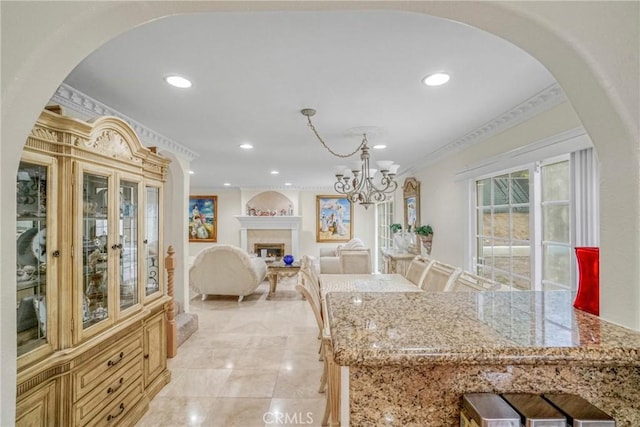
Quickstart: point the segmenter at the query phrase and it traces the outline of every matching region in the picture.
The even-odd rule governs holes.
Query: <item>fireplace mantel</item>
[[[235,216],[240,223],[241,228],[248,229],[299,229],[302,217],[300,216],[239,216]]]
[[[239,215],[235,218],[239,221],[241,235],[240,246],[247,251],[252,252],[247,246],[247,230],[280,230],[285,229],[291,231],[292,254],[294,258],[299,259],[299,233],[302,216],[243,216]]]

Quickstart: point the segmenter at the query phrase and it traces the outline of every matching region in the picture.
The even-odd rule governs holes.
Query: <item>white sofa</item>
[[[266,277],[267,267],[263,259],[256,257],[252,257],[245,251],[233,245],[221,244],[216,244],[200,251],[194,260],[189,272],[189,285],[194,292],[201,294],[203,301],[207,295],[231,295],[239,297],[238,301],[242,301],[243,297],[252,293]]]
[[[363,242],[358,238],[354,238],[344,245],[339,245],[335,248],[320,248],[320,254],[319,261],[321,274],[368,274],[372,272],[371,258],[370,249],[365,247]]]

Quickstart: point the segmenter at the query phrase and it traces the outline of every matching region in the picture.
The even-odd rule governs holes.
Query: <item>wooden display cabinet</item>
[[[16,277],[18,326],[17,425],[109,425],[132,424],[145,413],[149,400],[171,379],[166,364],[166,313],[172,300],[165,295],[162,237],[163,187],[169,161],[152,150],[143,147],[132,129],[121,119],[103,116],[90,123],[64,116],[59,108],[43,111],[27,140],[17,176],[17,262]]]

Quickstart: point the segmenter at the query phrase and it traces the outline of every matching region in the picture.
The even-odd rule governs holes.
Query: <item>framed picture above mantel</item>
[[[353,238],[353,203],[347,198],[340,196],[316,196],[316,242],[347,242]]]
[[[218,207],[217,200],[217,196],[213,195],[208,195],[204,196],[198,195],[190,195],[188,211],[189,215],[188,226],[189,242],[217,242],[217,213]]]

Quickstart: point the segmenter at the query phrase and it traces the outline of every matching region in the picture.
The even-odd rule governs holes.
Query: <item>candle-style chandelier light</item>
[[[362,134],[363,139],[359,146],[352,152],[347,154],[340,154],[333,151],[323,140],[312,123],[311,118],[317,112],[313,109],[307,108],[300,111],[302,115],[306,116],[310,127],[323,146],[333,155],[340,158],[345,158],[355,155],[359,150],[361,162],[353,162],[351,167],[339,166],[335,168],[336,181],[334,185],[335,191],[346,196],[353,202],[361,204],[366,209],[371,205],[385,201],[397,188],[397,184],[394,178],[399,166],[392,161],[386,160],[376,161],[380,169],[379,180],[377,184],[373,181],[378,170],[370,168],[370,159],[368,143],[366,133]]]

